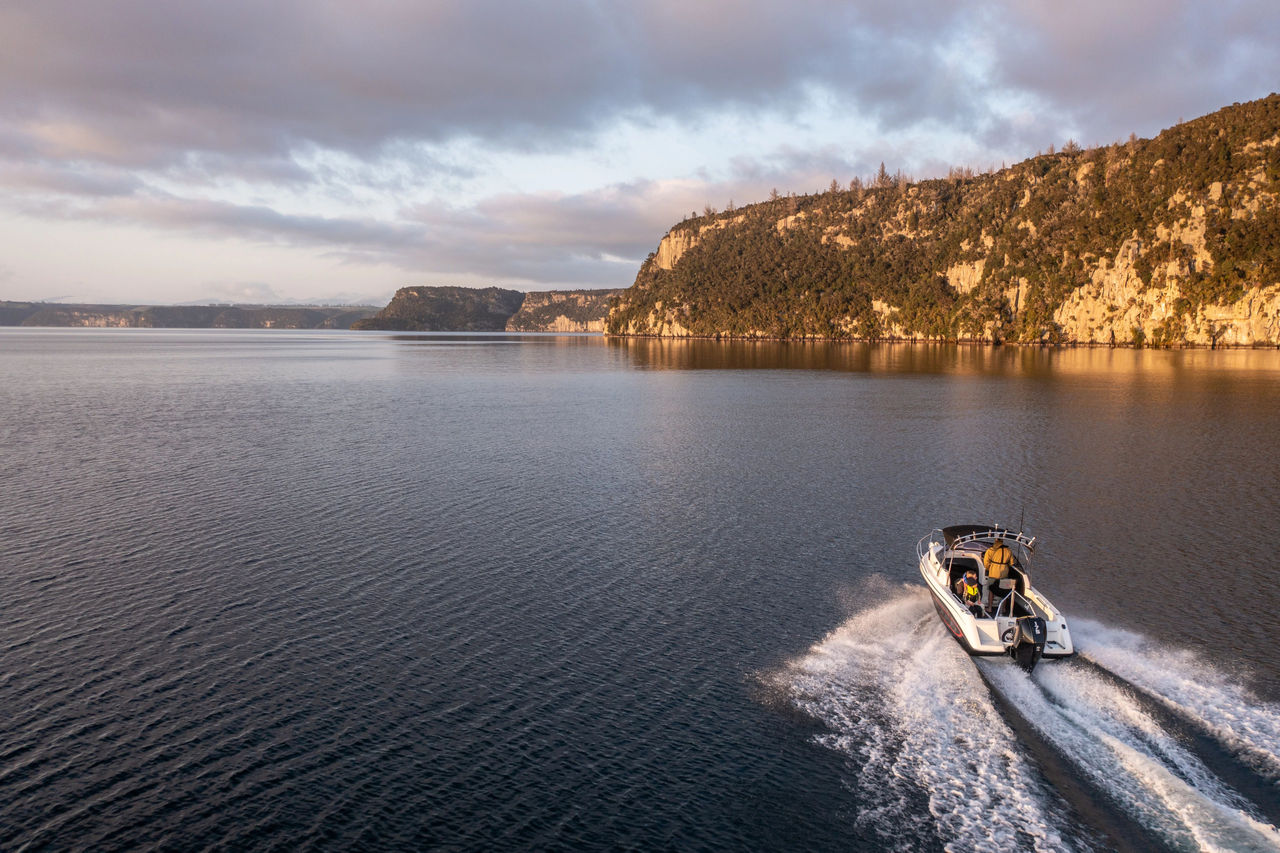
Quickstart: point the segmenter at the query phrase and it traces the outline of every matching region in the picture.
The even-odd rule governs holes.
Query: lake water
[[[618,849],[671,850],[1280,849],[1280,820],[1280,556],[1280,352],[1134,351],[606,340],[599,337],[218,331],[1,329],[0,342],[0,849]],[[937,622],[914,564],[917,539],[943,524],[1019,521],[1040,538],[1035,581],[1068,615],[1081,656],[1023,674],[1002,660],[970,660]]]

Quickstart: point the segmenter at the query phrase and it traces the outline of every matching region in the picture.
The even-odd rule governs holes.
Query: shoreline
[[[993,341],[970,338],[856,338],[678,335],[618,334],[593,331],[517,330],[426,330],[358,329],[330,327],[250,326],[162,326],[90,324],[0,324],[0,329],[54,330],[58,329],[192,331],[305,332],[309,331],[350,332],[365,334],[528,335],[590,337],[621,340],[719,343],[728,344],[877,344],[919,346],[926,345],[997,349],[1002,347],[1049,350],[1091,349],[1146,350],[1176,351],[1181,350],[1212,351],[1224,350],[1257,351],[1280,350],[1280,343],[1223,344],[1209,345],[1191,343],[1155,344],[1106,343],[1087,341],[1049,343],[1045,342]]]
[[[997,348],[1006,346],[1017,348],[1066,349],[1195,350],[1280,350],[1280,342],[1272,343],[1232,344],[1226,343],[1207,345],[1185,342],[1170,344],[1142,344],[1077,341],[1051,343],[1047,342],[993,341],[975,338],[903,338],[899,337],[865,338],[850,337],[834,338],[812,336],[788,337],[719,335],[680,335],[618,334],[605,332],[602,337],[625,339],[676,341],[705,341],[721,343],[808,343],[819,344],[925,344]]]

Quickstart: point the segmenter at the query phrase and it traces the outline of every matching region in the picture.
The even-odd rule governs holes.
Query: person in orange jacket
[[[983,553],[983,562],[986,572],[988,596],[985,597],[988,604],[992,606],[997,604],[997,597],[1003,595],[999,589],[999,581],[1010,576],[1010,570],[1014,562],[1014,558],[1010,548],[1002,541],[998,540]]]

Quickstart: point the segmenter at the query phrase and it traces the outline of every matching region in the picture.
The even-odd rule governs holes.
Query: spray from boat
[[[822,744],[847,754],[855,765],[851,783],[861,825],[880,834],[888,847],[936,847],[938,840],[965,848],[1061,850],[1069,845],[1059,829],[1067,819],[1024,756],[1008,746],[1013,738],[969,659],[936,622],[928,594],[917,586],[897,588],[877,607],[858,613],[777,675],[795,704],[828,726]]]
[[[932,615],[932,595],[916,584],[882,591],[877,604],[857,614],[772,677],[791,702],[827,727],[819,742],[848,756],[851,790],[859,823],[880,834],[888,847],[943,846],[949,849],[1099,849],[1138,845],[1144,837],[1173,849],[1280,850],[1280,832],[1275,826],[1280,775],[1280,706],[1266,703],[1191,653],[1161,650],[1139,635],[1075,619],[1078,660],[1053,661],[1029,674],[1004,657],[970,658]],[[1209,765],[1190,747],[1183,723],[1237,758],[1230,773]],[[1120,817],[1101,829],[1080,827],[1080,813],[1094,813],[1095,800]],[[1055,786],[1042,769],[1044,753],[1062,765],[1079,786]],[[1117,843],[1129,826],[1129,844]]]

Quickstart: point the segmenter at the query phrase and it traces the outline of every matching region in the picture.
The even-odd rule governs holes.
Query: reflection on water
[[[783,369],[864,372],[1007,376],[1057,376],[1137,371],[1148,376],[1175,376],[1181,372],[1260,371],[1280,376],[1280,351],[1255,349],[1221,350],[1142,350],[1099,348],[1054,348],[916,343],[729,341],[610,337],[604,343],[613,350],[624,354],[634,366],[652,369],[689,370],[712,369]]]
[[[593,340],[598,341],[601,336],[590,333],[565,333],[561,334],[543,333],[471,332],[420,332],[418,333],[397,333],[386,336],[391,340],[401,343],[419,346],[485,345],[528,345],[533,344],[567,346],[589,345]]]
[[[1238,696],[1280,703],[1280,596],[1274,583],[1280,352],[1060,350],[928,345],[666,341],[588,336],[169,330],[0,330],[0,583],[0,686],[0,849],[185,847],[802,850],[1027,846],[1028,831],[1056,851],[1074,837],[1051,792],[1006,784],[1035,775],[1016,748],[989,750],[990,695],[922,600],[913,544],[934,525],[1022,518],[1039,538],[1035,580],[1080,627],[1074,636],[1101,667],[1218,723]],[[817,641],[799,684],[816,719],[783,716],[752,701],[752,673],[770,671]],[[1054,684],[1038,669],[1030,701],[1081,714],[1115,703],[1091,681]],[[1002,823],[973,823],[966,792],[953,784],[974,762],[1003,784]],[[1252,708],[1227,726],[1274,756],[1276,714]],[[1133,757],[1142,745],[1096,714],[1089,722]],[[1189,647],[1233,688],[1208,693]],[[967,706],[929,704],[960,689],[976,711],[950,721]],[[1046,738],[1063,737],[1059,710],[1040,715]],[[815,725],[838,740],[830,753],[808,742]],[[976,753],[957,754],[953,734],[973,731]],[[1148,785],[1127,786],[1156,809]]]

